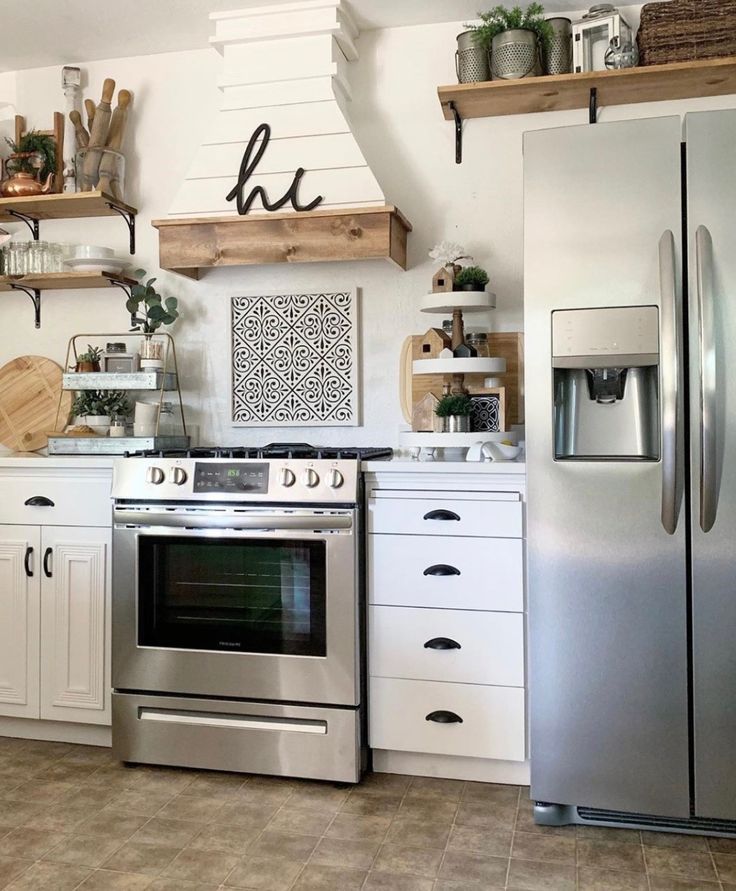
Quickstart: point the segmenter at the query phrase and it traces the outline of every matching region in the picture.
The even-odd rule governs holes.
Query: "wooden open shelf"
[[[439,87],[438,92],[444,116],[448,120],[454,119],[451,102],[462,119],[588,108],[593,88],[597,91],[597,104],[606,106],[731,94],[736,93],[736,57],[642,67],[612,71],[558,75],[503,81],[492,81]]]
[[[7,212],[12,210],[33,220],[74,219],[80,218],[110,216],[118,215],[120,211],[130,215],[135,215],[137,210],[106,193],[98,191],[74,193],[61,193],[21,198],[0,198],[0,222],[17,222],[18,218]],[[111,203],[120,210],[115,210],[110,207]]]
[[[395,206],[385,205],[292,212],[260,213],[241,216],[194,217],[153,220],[152,225],[159,230],[159,254],[161,268],[198,278],[201,269],[221,266],[374,259],[389,259],[405,270],[407,262],[407,236],[413,227]]]
[[[138,282],[123,276],[104,273],[78,272],[64,272],[60,273],[32,274],[21,276],[0,276],[0,291],[13,291],[12,285],[37,291],[102,288],[106,288],[119,284],[132,287]]]

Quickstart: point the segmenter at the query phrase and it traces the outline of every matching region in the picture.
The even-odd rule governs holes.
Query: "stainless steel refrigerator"
[[[524,140],[525,311],[528,484],[528,543],[531,763],[535,818],[542,823],[583,822],[664,826],[685,830],[736,831],[736,763],[736,110],[529,132]]]

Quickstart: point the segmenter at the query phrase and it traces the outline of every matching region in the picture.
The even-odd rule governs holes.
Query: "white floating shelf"
[[[425,313],[450,314],[457,308],[465,313],[481,312],[496,309],[496,293],[485,291],[454,291],[450,292],[428,293],[421,298],[420,310]]]
[[[475,357],[471,358],[423,359],[413,360],[412,371],[416,375],[430,374],[434,375],[441,374],[480,374],[493,375],[506,373],[506,359],[498,358]]]
[[[408,447],[437,448],[469,448],[477,443],[510,441],[515,445],[518,444],[518,434],[514,432],[504,432],[436,433],[399,431],[399,444]]]

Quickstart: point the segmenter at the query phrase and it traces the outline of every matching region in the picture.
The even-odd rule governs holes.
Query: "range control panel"
[[[197,462],[195,465],[193,491],[200,493],[228,493],[267,494],[269,487],[269,463],[246,463],[240,462],[224,463],[220,462],[212,463]]]

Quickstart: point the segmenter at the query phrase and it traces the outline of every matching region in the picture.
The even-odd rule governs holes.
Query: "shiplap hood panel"
[[[237,213],[234,202],[227,202],[225,197],[237,182],[241,160],[251,134],[262,122],[271,126],[271,140],[247,187],[264,186],[271,202],[281,197],[289,187],[297,167],[307,170],[300,187],[300,199],[304,204],[320,194],[324,197],[322,208],[385,205],[384,194],[369,167],[352,132],[348,114],[351,95],[349,79],[350,63],[358,57],[355,42],[358,32],[340,0],[305,0],[211,15],[216,30],[211,42],[225,58],[219,86],[223,94],[220,110],[214,118],[169,211],[171,217]],[[254,213],[264,209],[259,197],[253,205]]]

